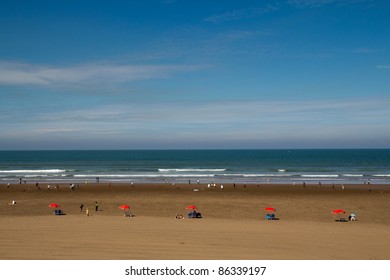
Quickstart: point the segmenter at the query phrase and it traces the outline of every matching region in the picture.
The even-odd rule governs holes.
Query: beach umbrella
[[[267,213],[266,215],[266,219],[269,220],[275,220],[275,214],[273,214]],[[265,211],[269,212],[273,212],[277,210],[273,207],[265,207],[265,209],[264,207]]]
[[[188,210],[195,210],[198,208],[194,205],[190,205],[185,208]]]
[[[345,214],[345,211],[342,209],[336,209],[332,211],[332,214]]]
[[[338,219],[338,220],[335,221],[342,221],[341,214],[345,214],[345,211],[342,209],[336,209],[331,212],[331,213],[335,215],[337,215]]]
[[[119,208],[120,209],[124,210],[124,216],[127,217],[132,217],[132,213],[131,215],[129,211],[127,211],[131,208],[130,207],[129,205],[120,205]]]
[[[58,208],[59,206],[59,204],[53,203],[48,205],[50,206],[48,207],[53,208]]]

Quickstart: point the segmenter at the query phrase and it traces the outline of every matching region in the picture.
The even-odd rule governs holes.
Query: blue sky
[[[0,149],[154,149],[235,148],[390,148],[390,5],[389,1],[359,0],[202,1],[159,0],[147,1],[21,1],[1,1],[0,17]]]

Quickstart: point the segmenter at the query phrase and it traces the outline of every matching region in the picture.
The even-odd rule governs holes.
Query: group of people
[[[95,212],[99,211],[99,205],[97,201],[95,201]],[[80,208],[80,213],[83,212],[84,204],[82,203],[79,208]],[[89,215],[89,210],[90,209],[86,208],[86,212],[85,212],[88,217]]]
[[[192,211],[187,214],[188,218],[202,218],[202,217],[201,213],[197,212],[194,210]],[[177,214],[175,217],[175,219],[184,219],[184,216],[181,214]]]
[[[353,212],[349,215],[348,220],[351,221],[356,221],[356,216],[355,212]]]

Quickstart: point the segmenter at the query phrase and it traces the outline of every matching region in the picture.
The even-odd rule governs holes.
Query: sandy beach
[[[81,184],[72,191],[67,184],[60,184],[58,190],[52,182],[51,189],[47,189],[47,184],[40,183],[41,190],[30,184],[12,184],[8,187],[4,184],[0,186],[0,258],[8,260],[20,259],[57,260],[100,259],[104,260],[129,259],[146,259],[150,260],[169,259],[217,259],[324,260],[341,259],[364,260],[377,259],[390,260],[390,185],[345,185],[344,191],[340,186],[307,184],[305,188],[301,185],[249,185],[237,184],[235,189],[232,184],[224,184],[224,188],[209,189],[206,184],[136,184],[112,183],[103,182],[98,184]],[[345,218],[353,211],[357,214],[357,222],[335,222],[336,217],[330,211],[340,208],[346,210]],[[203,215],[203,219],[187,219],[185,207],[194,204]],[[276,207],[276,221],[265,221],[266,206]],[[57,202],[66,215],[56,216],[48,205]],[[127,203],[134,217],[124,217],[124,211],[118,208]],[[177,214],[185,215],[185,219],[174,219]],[[100,206],[95,212],[95,201]],[[88,208],[90,216],[84,212]],[[80,211],[81,203],[85,207]]]

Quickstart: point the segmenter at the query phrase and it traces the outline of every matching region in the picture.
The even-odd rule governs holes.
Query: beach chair
[[[58,209],[54,210],[54,215],[64,215],[63,211]]]
[[[187,214],[188,216],[188,218],[194,218],[194,214],[195,213],[191,212]]]
[[[133,214],[129,212],[125,212],[124,215],[124,217],[134,217],[134,215]]]
[[[275,220],[276,218],[275,219],[275,214],[273,214],[267,213],[265,217],[267,221],[268,220]]]
[[[194,212],[191,212],[187,214],[188,216],[188,218],[197,218],[199,214],[200,216],[200,213],[197,213],[196,211],[192,211]]]

